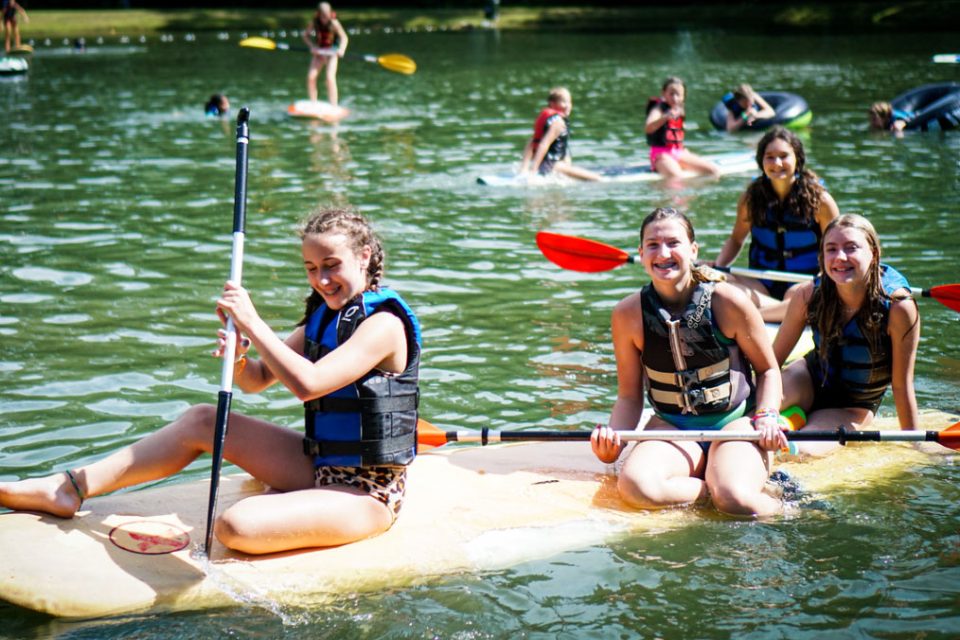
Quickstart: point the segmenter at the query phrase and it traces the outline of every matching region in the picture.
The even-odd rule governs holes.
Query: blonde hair
[[[550,89],[547,100],[549,104],[554,104],[563,101],[568,101],[572,98],[570,92],[566,87],[558,86]]]
[[[888,127],[893,118],[893,110],[892,105],[888,102],[875,102],[869,107],[868,114],[873,118],[875,118],[881,122],[883,127]]]

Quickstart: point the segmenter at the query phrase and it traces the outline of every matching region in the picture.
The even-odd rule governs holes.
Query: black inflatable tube
[[[777,125],[789,127],[797,124],[810,115],[810,109],[806,101],[799,95],[786,92],[763,91],[758,93],[775,110],[776,114],[773,118],[754,121],[753,125],[745,125],[742,129],[761,130]],[[727,109],[722,100],[715,104],[710,113],[709,119],[715,128],[722,131],[726,129]]]
[[[930,84],[915,88],[901,94],[890,101],[893,109],[915,114],[907,122],[905,129],[925,131],[948,130],[960,128],[960,84],[953,82]]]

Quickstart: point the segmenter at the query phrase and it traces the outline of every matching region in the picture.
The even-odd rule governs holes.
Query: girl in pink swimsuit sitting
[[[647,116],[645,126],[646,139],[650,147],[650,168],[667,178],[679,178],[687,170],[706,175],[719,177],[719,168],[713,163],[687,150],[684,146],[684,114],[685,86],[683,81],[676,77],[669,77],[664,82],[660,96],[650,99],[647,105]]]

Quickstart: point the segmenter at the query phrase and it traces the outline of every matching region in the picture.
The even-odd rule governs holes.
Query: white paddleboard
[[[478,184],[497,187],[510,187],[564,185],[581,182],[561,175],[550,174],[543,176],[536,174],[521,175],[509,173],[482,175],[476,179]],[[648,161],[638,164],[597,169],[591,169],[601,175],[604,182],[626,183],[655,181],[662,180],[663,176],[652,170]],[[705,157],[719,166],[721,175],[731,175],[749,173],[758,171],[754,154],[750,152],[733,152]],[[689,178],[702,177],[702,175],[687,170],[681,177],[685,179]]]
[[[209,482],[201,481],[170,485],[88,500],[79,514],[70,520],[27,513],[0,514],[0,599],[29,609],[60,617],[100,617],[131,612],[194,610],[243,604],[269,607],[321,605],[349,593],[407,586],[444,574],[496,569],[603,542],[630,532],[669,530],[698,522],[703,516],[697,508],[642,513],[626,507],[618,497],[613,467],[598,462],[585,441],[440,448],[420,455],[409,469],[407,499],[395,527],[377,537],[344,546],[260,556],[236,554],[215,543],[211,565],[195,552],[203,543]],[[805,493],[866,487],[923,464],[942,464],[942,457],[923,454],[905,444],[853,444],[820,461],[777,465],[798,480]],[[223,476],[220,492],[220,509],[265,488],[246,475]],[[936,413],[922,415],[922,429],[943,429],[959,418]],[[875,428],[895,428],[895,418],[881,418]]]
[[[336,106],[324,101],[299,100],[288,106],[288,114],[294,117],[313,119],[318,119],[332,124],[341,121],[349,115],[349,110],[341,106]]]
[[[960,54],[955,54],[949,53],[947,54],[938,54],[934,55],[932,59],[934,63],[956,64],[960,62]]]

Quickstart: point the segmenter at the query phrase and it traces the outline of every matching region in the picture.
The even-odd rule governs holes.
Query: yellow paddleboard
[[[212,564],[197,553],[204,537],[208,486],[206,481],[177,484],[91,499],[76,518],[67,520],[27,513],[0,514],[0,598],[22,607],[62,617],[99,617],[130,612],[192,610],[243,604],[273,607],[319,605],[346,594],[414,584],[444,574],[499,568],[606,541],[630,532],[668,530],[698,522],[703,515],[697,508],[638,513],[625,507],[617,496],[614,469],[597,461],[585,442],[509,444],[485,447],[445,447],[420,455],[410,468],[407,499],[396,525],[383,535],[349,545],[256,557],[233,553],[215,543]],[[940,463],[940,458],[918,452],[908,445],[887,443],[852,445],[823,460],[783,465],[807,493],[870,485],[920,465]],[[262,491],[264,487],[244,474],[222,478],[220,510],[241,498]],[[942,429],[958,419],[938,412],[922,416],[925,429]],[[877,428],[894,428],[895,419],[879,419]]]

